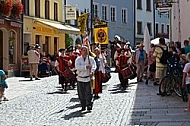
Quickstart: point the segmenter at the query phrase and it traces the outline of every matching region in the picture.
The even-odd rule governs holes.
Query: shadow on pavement
[[[19,80],[19,82],[28,81],[35,81],[33,80],[27,79],[29,80]]]
[[[71,97],[70,102],[79,102],[79,98],[72,98]]]
[[[76,111],[71,113],[67,115],[66,115],[63,117],[60,118],[64,118],[66,120],[72,119],[73,118],[84,117],[84,114],[90,113],[92,111]]]
[[[75,104],[75,105],[67,107],[65,108],[72,109],[73,109],[81,107],[81,105],[79,104]]]

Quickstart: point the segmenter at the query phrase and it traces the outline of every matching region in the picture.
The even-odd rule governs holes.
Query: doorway
[[[3,55],[3,32],[4,31],[0,30],[0,69],[4,70],[3,69],[3,58],[4,60]]]

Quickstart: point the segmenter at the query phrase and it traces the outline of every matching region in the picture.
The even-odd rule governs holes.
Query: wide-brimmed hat
[[[72,52],[73,50],[73,46],[69,46],[66,50],[66,52]]]
[[[61,52],[66,50],[64,48],[60,48],[58,51]]]
[[[139,47],[144,47],[143,43],[141,43],[140,42]]]

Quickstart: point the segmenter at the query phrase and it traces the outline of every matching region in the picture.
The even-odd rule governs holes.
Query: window
[[[36,44],[40,44],[40,35],[36,35]]]
[[[58,4],[54,2],[54,20],[57,21],[58,21]]]
[[[111,22],[116,22],[116,8],[115,7],[111,7]]]
[[[29,0],[23,0],[23,5],[24,9],[23,7],[23,13],[28,16],[29,16]]]
[[[127,9],[122,9],[122,23],[127,23]]]
[[[102,20],[107,20],[107,6],[102,6]]]
[[[148,11],[151,11],[151,0],[146,0],[146,8],[147,6],[146,10]]]
[[[11,31],[10,30],[9,37],[9,64],[12,64],[16,62],[16,57],[15,53],[16,55],[16,49],[15,51],[16,47],[16,39],[15,41],[16,37],[15,32]]]
[[[139,22],[138,20],[137,25],[137,34],[142,35],[142,22]]]
[[[50,0],[45,0],[45,18],[48,19],[49,19],[50,12],[49,9],[50,11],[49,1]]]
[[[164,33],[164,24],[162,24],[161,27],[161,33]]]
[[[147,23],[148,31],[149,29],[149,34],[152,35],[152,24],[151,23]]]
[[[35,0],[35,15],[36,17],[40,17],[40,0]]]
[[[93,11],[94,17],[98,17],[98,6],[97,5],[93,5]]]
[[[54,37],[54,51],[55,53],[59,50],[57,48],[58,46],[58,38],[56,37]]]
[[[168,36],[169,34],[170,29],[169,31],[169,25],[167,25],[167,32]]]
[[[156,23],[155,30],[157,36],[158,34],[158,23]]]
[[[142,9],[142,1],[141,0],[137,0],[137,9]]]

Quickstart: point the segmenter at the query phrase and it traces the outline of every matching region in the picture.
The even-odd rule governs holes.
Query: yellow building
[[[63,24],[63,4],[62,0],[25,0],[23,4],[24,4],[25,9],[24,10],[24,17],[23,22],[24,26],[23,31],[24,31],[23,40],[23,54],[27,54],[27,47],[34,44],[39,44],[41,47],[41,53],[44,55],[49,54],[53,55],[54,53],[58,51],[59,48],[65,48],[65,33],[70,34],[79,34],[79,29],[66,25]]]

